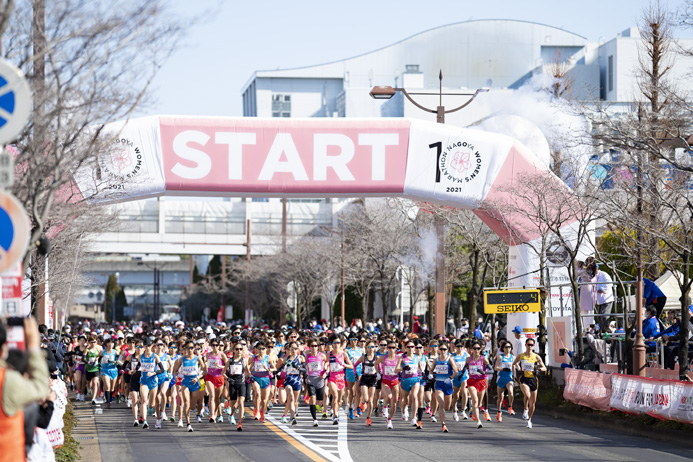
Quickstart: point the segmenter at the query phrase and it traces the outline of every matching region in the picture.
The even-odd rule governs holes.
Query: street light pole
[[[376,86],[370,91],[370,96],[375,99],[390,99],[399,91],[413,104],[424,111],[436,114],[437,123],[445,124],[445,114],[459,111],[471,103],[480,93],[489,91],[486,89],[478,89],[473,93],[443,93],[442,88],[443,75],[441,70],[439,74],[439,105],[434,109],[428,108],[416,102],[411,95],[436,95],[436,93],[409,93],[405,88],[395,88],[387,86]],[[435,225],[437,237],[436,268],[436,287],[434,317],[434,333],[443,335],[445,328],[445,234],[444,220],[440,214],[435,214]],[[443,95],[458,96],[471,96],[465,103],[452,109],[446,109],[442,102]]]

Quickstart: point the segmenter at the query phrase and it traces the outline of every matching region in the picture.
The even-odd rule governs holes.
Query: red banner
[[[565,371],[565,386],[563,395],[565,399],[574,403],[598,410],[608,411],[610,408],[609,404],[612,392],[611,385],[611,375],[596,372],[566,368]]]

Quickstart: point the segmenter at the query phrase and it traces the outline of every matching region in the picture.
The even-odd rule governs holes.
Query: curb
[[[645,424],[638,422],[625,422],[614,414],[615,419],[607,418],[603,416],[593,414],[567,413],[552,407],[536,405],[536,411],[540,414],[558,419],[565,420],[590,426],[650,439],[663,442],[675,444],[686,447],[693,448],[693,433],[672,429],[655,429]]]

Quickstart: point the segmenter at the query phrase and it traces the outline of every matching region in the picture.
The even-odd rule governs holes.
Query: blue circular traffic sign
[[[4,192],[0,192],[0,274],[10,268],[23,257],[28,245],[29,239],[29,220],[22,206],[16,198],[10,194]]]
[[[8,61],[0,58],[0,144],[6,144],[14,140],[21,132],[30,116],[32,101],[30,89],[21,70]]]

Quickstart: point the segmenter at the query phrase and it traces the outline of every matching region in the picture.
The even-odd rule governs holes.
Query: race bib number
[[[287,366],[286,370],[286,374],[289,375],[294,375],[298,373],[298,371],[295,367],[291,366]]]
[[[151,362],[143,363],[145,362],[141,363],[141,371],[144,372],[153,372],[155,369],[155,363]]]
[[[212,368],[217,369],[219,368],[219,360],[217,359],[208,359],[208,368]]]
[[[534,363],[524,360],[522,360],[521,363],[521,367],[522,371],[527,372],[533,372],[534,370]]]
[[[393,366],[387,366],[386,364],[384,375],[391,376],[395,375],[395,367]]]
[[[448,365],[446,364],[437,364],[435,368],[435,373],[437,374],[444,375],[448,373]]]
[[[476,375],[476,376],[480,375],[484,375],[483,372],[483,368],[479,365],[472,365],[474,366],[470,366],[469,370],[471,375]]]
[[[373,375],[376,373],[376,369],[375,366],[365,366],[364,369],[364,374],[367,375]]]
[[[243,371],[243,368],[241,364],[234,364],[230,366],[230,374],[233,375],[241,375]]]
[[[321,366],[319,362],[309,362],[308,365],[308,370],[312,372],[320,372],[321,370]]]
[[[75,356],[75,361],[80,363],[83,362],[83,356]]]
[[[263,364],[265,363],[257,362],[255,363],[254,364],[254,371],[259,372],[265,371],[267,370],[265,365]]]
[[[194,366],[189,366],[181,367],[180,370],[183,374],[185,376],[197,376],[198,374],[198,369],[196,365]]]
[[[408,363],[409,368],[408,373],[417,373],[419,364],[418,362],[414,362],[409,364]]]
[[[330,371],[333,372],[340,372],[344,370],[343,364],[342,366],[341,364],[334,362],[336,363],[330,363]]]

